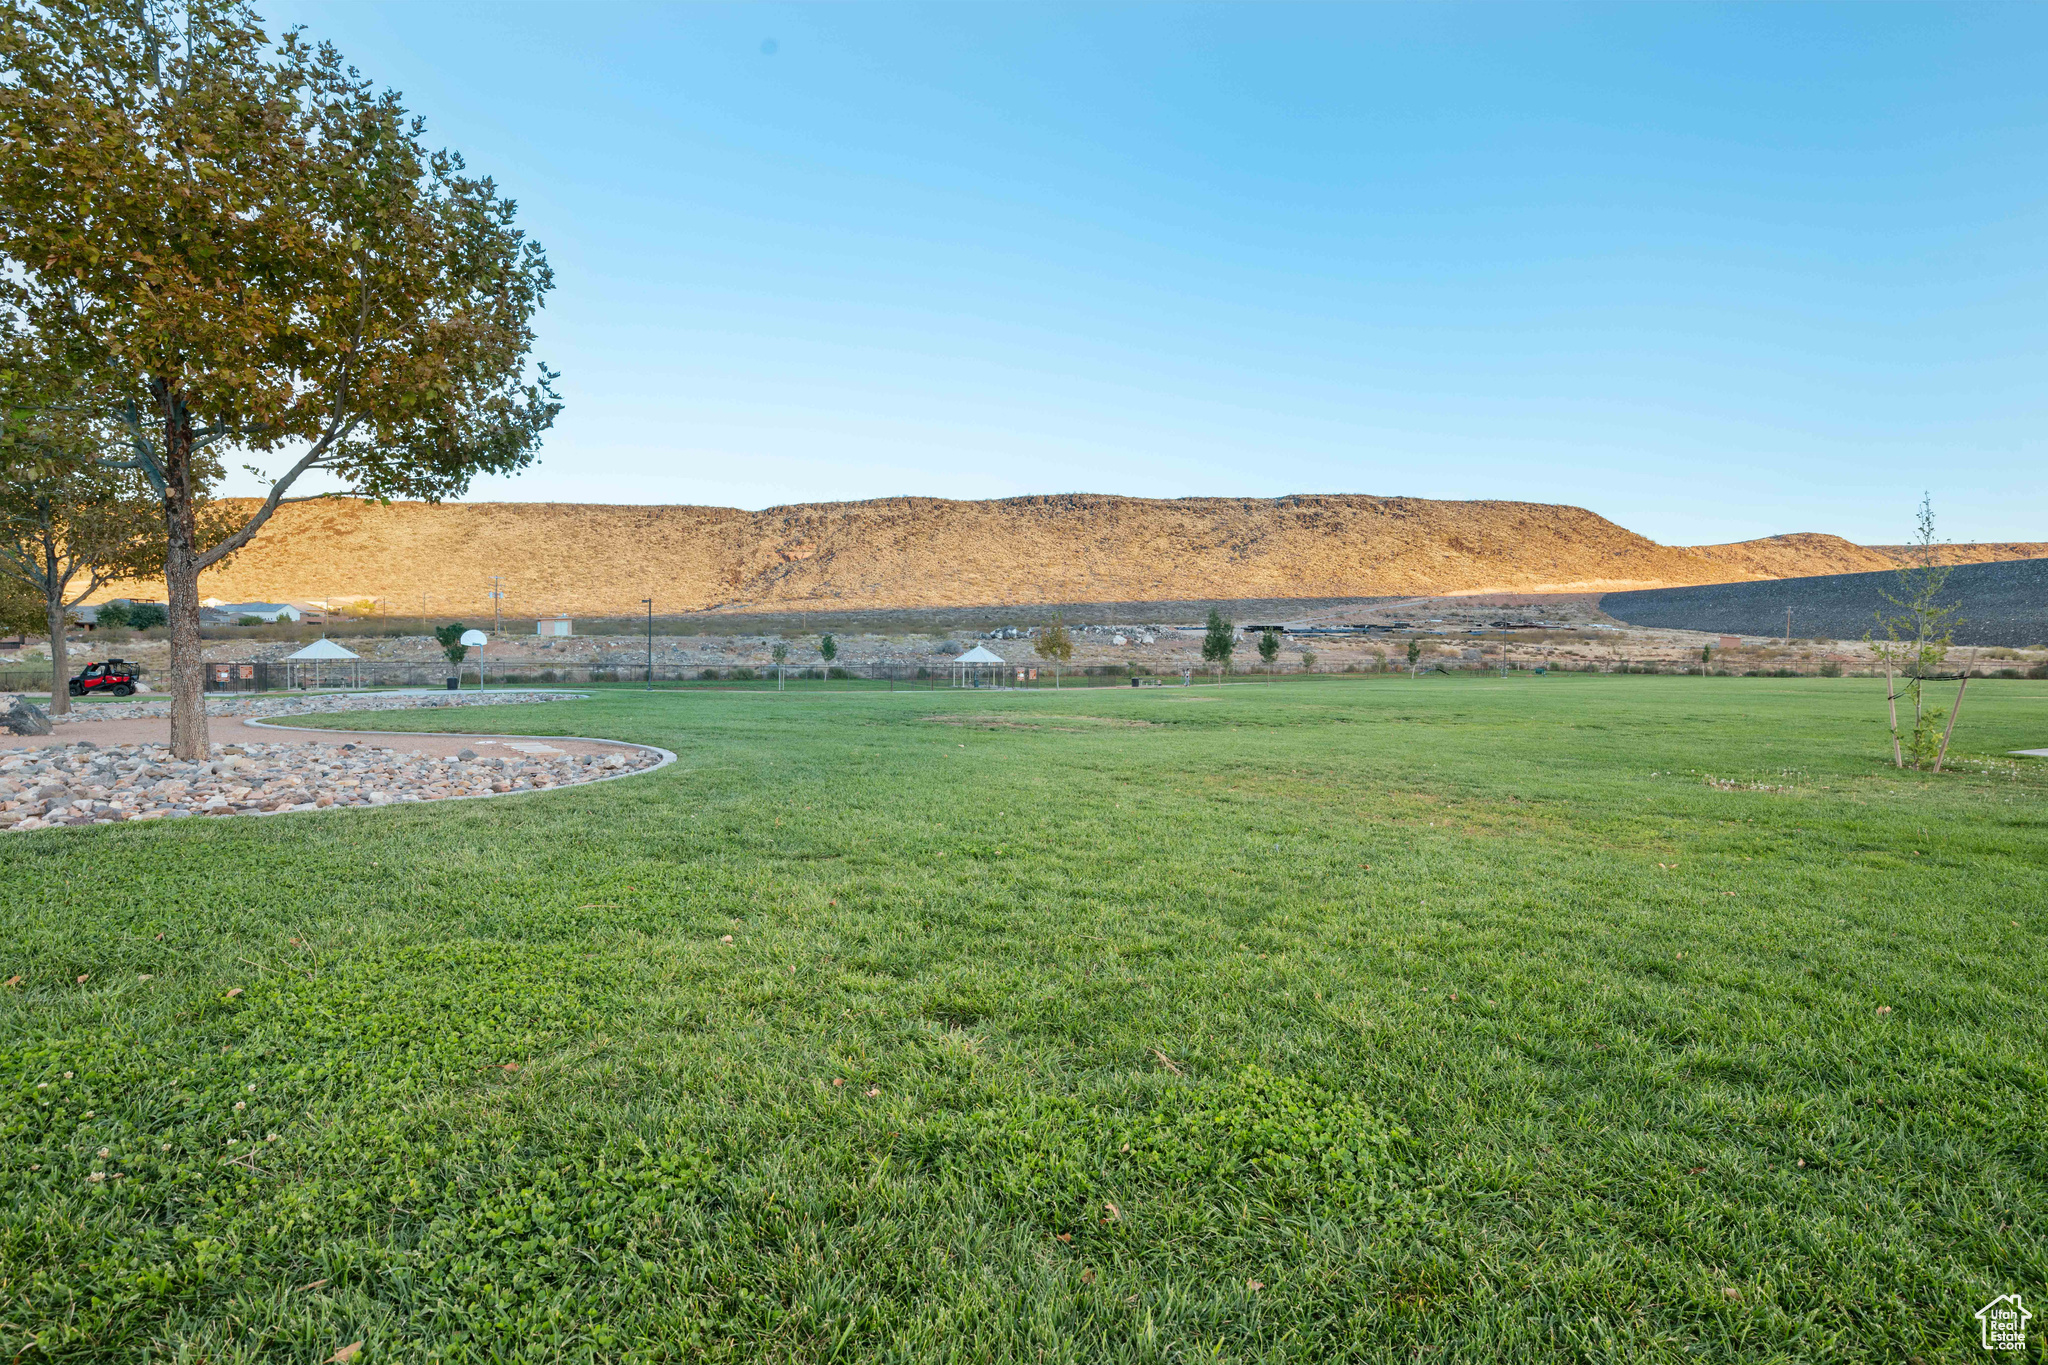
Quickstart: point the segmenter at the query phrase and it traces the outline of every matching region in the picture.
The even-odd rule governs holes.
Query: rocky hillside
[[[1662,546],[1579,507],[1498,501],[1459,502],[1346,495],[1161,500],[1062,494],[978,502],[915,498],[787,506],[755,512],[712,507],[489,503],[435,505],[334,500],[287,505],[249,548],[202,582],[205,593],[228,601],[379,598],[391,612],[485,610],[489,575],[505,576],[508,613],[626,614],[651,595],[658,611],[764,611],[1213,598],[1301,598],[1495,591],[1594,591],[1889,568],[1887,553],[1819,534],[1692,549]],[[111,586],[103,596],[161,595],[145,583]]]

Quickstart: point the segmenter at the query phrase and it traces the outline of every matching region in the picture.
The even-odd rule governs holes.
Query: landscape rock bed
[[[424,694],[374,694],[342,693],[306,696],[207,696],[206,707],[208,716],[264,718],[334,713],[536,703],[584,698],[578,693],[509,691],[503,692]],[[50,717],[54,725],[116,720],[165,718],[170,715],[170,698],[154,697],[140,701],[81,704],[69,713]]]
[[[179,762],[163,744],[100,746],[88,741],[0,755],[0,831],[20,832],[54,827],[206,816],[253,815],[347,807],[367,807],[551,789],[647,770],[665,761],[660,752],[638,748],[570,755],[541,739],[498,741],[510,753],[481,755],[474,748],[437,758],[380,735],[352,743],[315,742],[217,745],[207,762]]]

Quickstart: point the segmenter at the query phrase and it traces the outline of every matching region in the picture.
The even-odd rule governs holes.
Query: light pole
[[[646,676],[646,690],[652,690],[653,644],[652,609],[652,598],[642,600],[647,607],[647,653]]]

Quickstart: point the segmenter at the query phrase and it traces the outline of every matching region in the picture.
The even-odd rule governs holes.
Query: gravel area
[[[1897,613],[1882,594],[1899,594],[1897,575],[1891,571],[1607,593],[1599,607],[1615,619],[1634,625],[1764,637],[1782,636],[1787,606],[1793,609],[1792,632],[1795,637],[1858,640],[1875,629],[1878,612]],[[1960,607],[1953,637],[1958,645],[2025,647],[2048,641],[2048,559],[1958,565],[1949,573],[1944,596]]]
[[[207,715],[257,718],[353,712],[523,704],[585,698],[585,693],[555,691],[508,691],[472,693],[342,693],[284,696],[211,695],[206,698]],[[151,696],[140,700],[78,703],[70,713],[50,717],[54,725],[87,724],[118,720],[168,718],[171,700],[163,696]]]
[[[321,742],[258,742],[218,745],[208,762],[179,763],[162,744],[100,745],[87,741],[0,754],[0,831],[204,816],[251,815],[345,807],[368,807],[549,789],[652,769],[665,761],[662,752],[637,746],[532,738],[442,740],[433,750],[464,744],[454,753],[436,753],[405,739],[361,735],[345,741],[337,731]]]
[[[107,742],[52,734],[0,747],[0,832],[203,816],[253,815],[501,795],[573,785],[649,770],[667,761],[661,750],[609,741],[511,736],[389,735],[305,728],[254,728],[263,717],[296,722],[311,715],[562,700],[563,693],[509,692],[472,695],[395,694],[209,698],[209,714],[225,722],[206,762],[179,762],[168,751],[167,701],[95,704],[58,722],[90,720],[87,730]]]

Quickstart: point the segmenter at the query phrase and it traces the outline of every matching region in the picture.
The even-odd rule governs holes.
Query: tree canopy
[[[1234,627],[1223,619],[1219,610],[1212,608],[1208,617],[1207,628],[1202,647],[1202,656],[1205,661],[1215,664],[1227,665],[1236,647]]]
[[[359,495],[437,500],[462,493],[476,474],[523,468],[561,407],[546,366],[528,367],[533,318],[553,280],[543,252],[515,226],[515,206],[453,153],[425,146],[423,125],[325,45],[292,30],[272,39],[241,0],[0,1],[0,240],[0,380],[9,410],[65,411],[117,425],[123,442],[118,464],[142,476],[162,503],[172,638],[173,744],[184,756],[203,751],[196,576],[247,542],[308,473],[322,471]],[[200,535],[194,508],[231,454],[282,464],[261,504],[211,542]],[[9,467],[49,458],[9,446]]]

